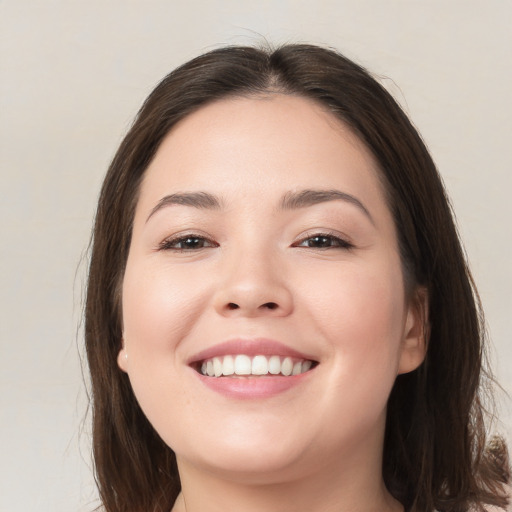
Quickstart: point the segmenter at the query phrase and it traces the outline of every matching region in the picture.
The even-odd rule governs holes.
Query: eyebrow
[[[307,189],[302,191],[286,193],[282,198],[280,207],[284,210],[296,209],[303,208],[326,202],[335,201],[342,201],[347,202],[355,206],[368,217],[372,224],[375,224],[371,214],[361,201],[352,195],[338,190],[325,190]]]
[[[309,207],[326,202],[335,201],[342,201],[347,202],[355,206],[375,225],[374,221],[368,210],[359,199],[352,195],[338,190],[306,189],[301,191],[285,193],[278,208],[282,210],[291,210]],[[214,210],[218,210],[222,208],[222,201],[218,197],[206,192],[198,191],[200,192],[190,192],[176,193],[164,196],[151,211],[146,220],[146,222],[158,211],[166,207],[174,205],[181,205],[193,207],[199,209]]]
[[[206,192],[186,192],[182,193],[177,193],[164,196],[151,211],[146,220],[146,222],[158,211],[163,208],[174,205],[182,205],[202,209],[216,210],[221,208],[221,201],[213,195]]]

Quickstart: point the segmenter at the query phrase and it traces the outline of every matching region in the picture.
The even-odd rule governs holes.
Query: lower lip
[[[220,377],[209,377],[196,373],[201,382],[214,391],[230,398],[243,399],[249,399],[268,398],[287,391],[303,382],[307,378],[311,371],[293,376],[260,376]]]

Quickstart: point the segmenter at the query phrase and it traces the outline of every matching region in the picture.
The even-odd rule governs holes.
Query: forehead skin
[[[263,95],[223,99],[202,107],[176,124],[161,144],[143,179],[137,212],[148,214],[172,183],[173,191],[189,190],[192,183],[194,190],[207,190],[222,197],[248,198],[271,189],[274,183],[269,177],[269,167],[278,167],[282,177],[283,169],[292,179],[296,172],[300,174],[300,188],[319,188],[318,175],[319,165],[325,170],[326,162],[334,173],[343,172],[339,167],[339,161],[353,171],[351,177],[345,172],[343,179],[348,189],[365,191],[371,203],[378,198],[389,214],[383,176],[373,155],[349,127],[315,101],[298,96],[274,93]],[[208,165],[216,176],[214,183],[209,177]],[[351,149],[348,154],[346,144],[340,146],[340,135]],[[283,138],[283,125],[286,125],[287,136]],[[218,164],[220,157],[225,176]],[[233,164],[240,172],[233,173]],[[327,163],[326,155],[331,155]]]

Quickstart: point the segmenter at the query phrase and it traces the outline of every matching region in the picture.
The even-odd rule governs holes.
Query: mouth
[[[188,364],[204,385],[215,392],[231,400],[266,399],[289,392],[293,389],[302,389],[303,384],[309,382],[309,375],[319,363],[316,359],[305,353],[301,353],[293,347],[268,338],[235,338],[207,348],[194,355],[189,359]]]
[[[208,358],[194,363],[192,367],[203,376],[216,378],[227,377],[233,378],[248,377],[281,376],[287,377],[299,375],[312,370],[318,363],[313,360],[295,357],[275,355],[267,355],[259,354],[252,356],[244,354],[233,354]]]

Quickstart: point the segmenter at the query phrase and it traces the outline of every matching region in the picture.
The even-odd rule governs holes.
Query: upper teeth
[[[201,365],[201,374],[211,377],[216,377],[234,375],[265,375],[269,374],[276,375],[280,374],[285,376],[296,375],[306,372],[311,368],[312,361],[306,360],[297,360],[290,357],[286,357],[282,358],[277,355],[267,356],[261,355],[257,355],[252,358],[246,355],[225,355],[227,356],[217,357],[203,361]]]

